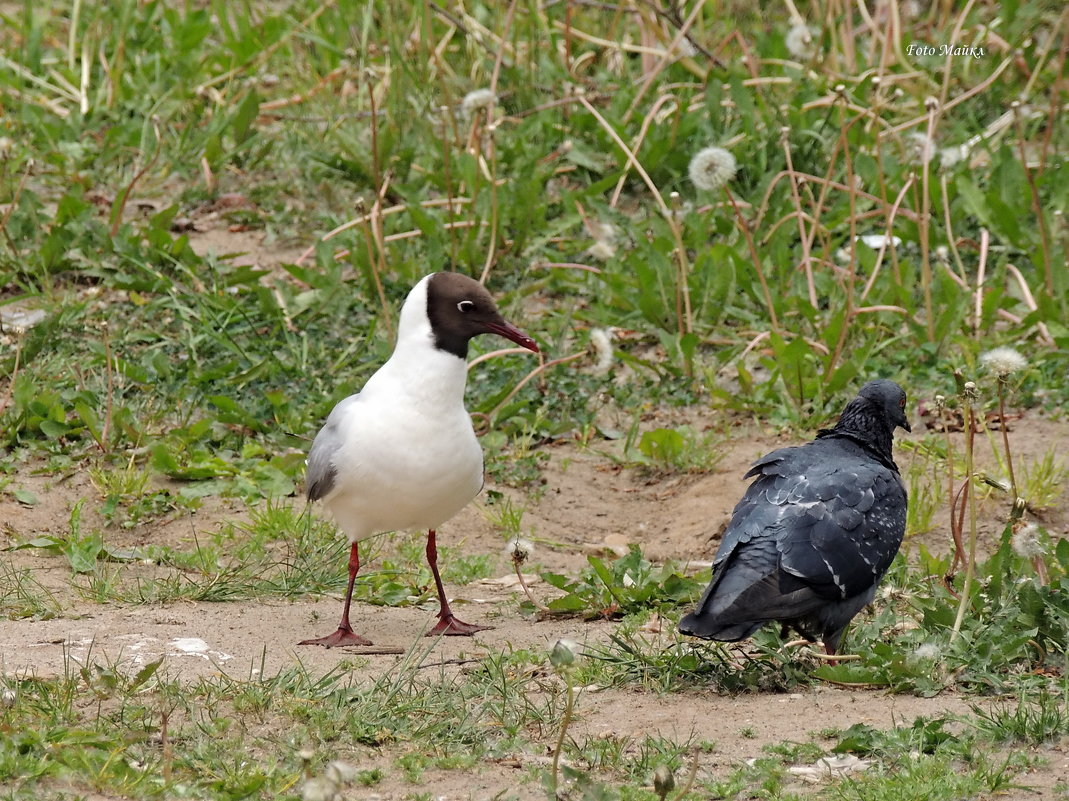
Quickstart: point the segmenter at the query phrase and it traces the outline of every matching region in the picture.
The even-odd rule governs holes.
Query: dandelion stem
[[[999,421],[1007,465],[1007,470],[1010,482],[1012,497],[1015,505],[1019,496],[1013,467],[1012,456],[1007,429],[1005,413],[1005,389],[1006,381],[1003,376],[998,376],[997,381],[998,409]]]
[[[768,311],[773,332],[778,336],[780,335],[780,328],[770,290],[761,265],[760,257],[757,251],[751,231],[734,197],[726,185],[723,189],[732,205],[739,227],[743,233],[750,251],[756,273],[760,283]]]
[[[559,765],[564,739],[572,718],[575,696],[574,689],[567,671],[565,671],[564,676],[567,692],[565,709],[562,717],[560,730],[553,754],[553,788],[555,795],[559,784]]]
[[[105,411],[105,417],[98,444],[102,452],[108,453],[108,442],[112,421],[114,390],[113,357],[110,341],[110,328],[105,320],[103,328],[103,341],[105,352],[107,383],[107,393]]]
[[[488,414],[491,418],[499,412],[524,385],[547,369],[551,367],[577,359],[586,355],[586,350],[584,350],[567,356],[541,363],[538,367],[534,368],[531,372],[520,381],[516,385]],[[539,356],[540,360],[544,357],[540,352]]]
[[[1055,295],[1055,289],[1049,247],[1049,234],[1043,209],[1033,172],[1029,169],[1025,149],[1025,136],[1022,123],[1019,103],[1014,103],[1013,108],[1021,166],[1030,190],[1032,207],[1038,224],[1040,251],[1042,258],[1045,288],[1049,297],[1053,299]]]
[[[846,344],[849,331],[855,315],[855,286],[857,275],[857,189],[847,135],[848,131],[859,118],[855,117],[849,124],[840,120],[840,142],[846,168],[849,206],[850,246],[850,258],[849,269],[845,282],[845,305],[843,319],[835,347],[824,371],[824,381],[830,381],[835,366]],[[886,240],[881,247],[881,256],[886,244]]]
[[[932,281],[929,246],[930,212],[930,195],[929,188],[930,160],[925,154],[922,158],[921,203],[921,211],[919,223],[919,238],[921,262],[921,279],[923,291],[926,329],[929,343],[935,343],[935,326],[931,287]],[[926,137],[924,149],[926,154],[932,147],[938,105],[929,101],[928,108]]]
[[[802,208],[797,178],[792,159],[789,141],[789,128],[784,127],[781,132],[781,141],[790,178],[791,198],[797,212],[796,216],[799,229],[799,236],[802,247],[802,253],[803,267],[805,272],[810,305],[814,308],[818,308],[818,300],[815,287],[810,248],[810,242],[806,235]],[[798,13],[791,0],[787,0],[789,9],[796,18]]]
[[[534,597],[529,588],[522,573],[519,560],[513,558],[513,563],[516,575],[521,588],[528,599],[539,611],[546,613],[552,611],[547,606]]]
[[[116,237],[123,220],[123,214],[130,195],[138,181],[152,169],[160,155],[163,143],[159,126],[155,118],[150,121],[156,138],[155,148],[148,160],[134,175],[130,181],[121,191],[112,205],[109,234],[112,239]]]
[[[976,275],[974,297],[974,317],[973,324],[975,337],[979,342],[981,331],[981,326],[983,314],[983,285],[986,275],[986,266],[989,249],[989,232],[982,227],[981,231],[979,261]]]
[[[692,751],[691,756],[691,765],[686,782],[675,797],[674,801],[680,801],[689,793],[695,782],[699,764],[696,751]]]
[[[0,412],[4,411],[10,403],[12,398],[19,372],[21,355],[23,344],[23,333],[17,330],[16,337],[14,360],[13,367],[5,394],[0,400]]]
[[[972,399],[968,387],[963,394],[965,417],[965,464],[966,472],[965,501],[968,505],[969,517],[969,533],[965,580],[949,641],[954,642],[960,631],[966,609],[970,600],[975,570],[975,556],[977,540],[977,527],[975,494],[972,486],[974,462],[974,433],[975,419]]]
[[[693,320],[689,289],[690,264],[688,259],[680,225],[677,218],[674,214],[667,217],[666,221],[673,235],[678,265],[678,277],[676,283],[677,329],[680,334],[693,333]],[[670,196],[675,212],[679,211],[679,199],[678,194],[673,192]],[[689,361],[686,365],[688,376],[690,372]]]
[[[487,124],[487,145],[489,152],[490,188],[491,204],[490,237],[484,267],[480,276],[480,283],[485,283],[496,260],[497,240],[499,221],[497,183],[497,172],[496,149],[494,141],[492,124]]]

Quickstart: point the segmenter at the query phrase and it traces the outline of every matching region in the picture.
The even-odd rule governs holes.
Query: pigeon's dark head
[[[533,339],[503,319],[493,299],[485,287],[468,276],[451,272],[441,272],[430,275],[426,280],[426,311],[435,345],[439,349],[466,359],[468,343],[472,337],[486,333],[498,334],[534,352],[539,350]]]
[[[886,464],[896,470],[892,456],[893,432],[897,426],[912,431],[905,413],[906,397],[902,388],[893,381],[882,379],[865,383],[857,396],[846,405],[834,428],[818,431],[818,437],[844,437],[859,443],[875,454]]]
[[[877,412],[882,414],[890,425],[891,431],[897,426],[911,433],[911,427],[905,414],[906,402],[906,395],[902,387],[893,381],[886,379],[878,379],[865,384],[858,393],[858,398],[864,398],[872,404]]]

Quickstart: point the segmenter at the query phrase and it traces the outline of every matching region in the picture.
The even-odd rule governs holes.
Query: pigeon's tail
[[[791,620],[811,612],[817,599],[813,592],[796,578],[782,571],[775,564],[763,566],[763,570],[750,563],[750,553],[731,562],[731,569],[721,568],[695,610],[680,621],[679,630],[684,634],[721,641],[737,641],[749,637],[763,624],[772,620]]]
[[[768,579],[745,560],[739,566],[739,560],[733,560],[738,567],[736,572],[727,571],[725,564],[719,567],[714,578],[694,611],[680,620],[679,629],[681,633],[702,638],[728,642],[741,640],[752,635],[765,621],[763,617],[759,620],[747,619],[745,597],[754,584],[761,584]]]
[[[679,631],[684,634],[701,638],[726,642],[735,642],[749,637],[761,626],[763,621],[740,623],[723,623],[711,616],[695,612],[687,615],[682,618],[679,625]]]

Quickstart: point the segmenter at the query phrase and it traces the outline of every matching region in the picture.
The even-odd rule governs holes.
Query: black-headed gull
[[[463,623],[452,614],[437,566],[436,528],[459,512],[475,497],[483,485],[483,456],[463,401],[467,372],[466,357],[470,338],[485,333],[496,333],[536,353],[536,342],[502,318],[486,288],[460,273],[440,272],[423,277],[412,289],[401,309],[396,348],[387,362],[368,379],[361,391],[338,402],[314,440],[307,459],[307,498],[323,501],[351,543],[348,584],[339,628],[326,637],[301,641],[300,645],[370,645],[370,641],[352,631],[349,616],[354,582],[359,569],[358,542],[378,532],[412,529],[428,530],[426,553],[440,601],[439,622],[428,634],[470,635],[487,627]]]

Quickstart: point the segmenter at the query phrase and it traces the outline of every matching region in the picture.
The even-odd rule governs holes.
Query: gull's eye
[[[475,310],[475,305],[473,301],[467,300],[461,300],[457,305],[457,309],[462,313],[468,313]]]

